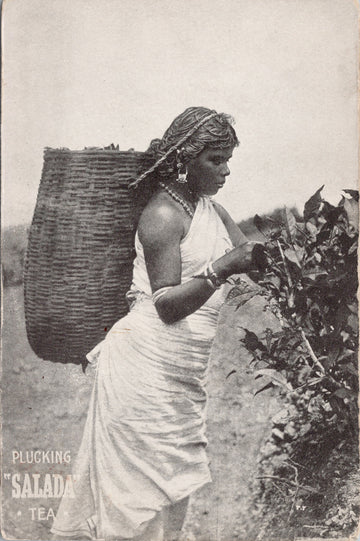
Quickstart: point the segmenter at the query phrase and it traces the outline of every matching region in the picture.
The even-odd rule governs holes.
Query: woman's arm
[[[189,315],[199,309],[211,296],[215,290],[213,286],[204,278],[197,277],[182,284],[175,285],[159,298],[155,305],[160,318],[166,323],[173,323]],[[216,260],[213,264],[213,268],[219,278],[226,280],[230,275],[246,272],[255,268],[252,256],[253,246],[247,244],[236,248],[227,254]]]
[[[159,298],[155,305],[160,318],[166,323],[172,323],[185,317],[199,309],[211,296],[214,292],[214,288],[204,278],[195,278],[181,285],[181,269],[180,242],[184,235],[184,214],[169,202],[158,198],[148,204],[141,217],[138,231],[139,239],[143,246],[147,270],[153,293],[164,287],[170,287],[163,296]],[[253,245],[246,241],[220,258],[213,262],[213,269],[219,277],[224,280],[233,274],[250,271],[254,267],[252,257]]]
[[[178,211],[171,203],[160,201],[150,202],[141,216],[138,229],[139,239],[143,246],[147,270],[153,293],[161,288],[172,286],[156,303],[156,308],[161,319],[166,323],[172,323],[185,317],[200,308],[210,297],[214,293],[214,289],[203,279],[193,279],[184,284],[180,284],[181,276],[180,242],[184,235],[184,220],[183,213]]]
[[[230,238],[232,242],[235,247],[248,242],[247,238],[223,206],[213,200],[214,209],[215,208],[222,220],[228,232]]]

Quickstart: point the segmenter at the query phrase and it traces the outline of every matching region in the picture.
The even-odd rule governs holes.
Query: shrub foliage
[[[261,491],[263,502],[269,497],[282,498],[286,506],[287,522],[308,506],[315,512],[317,503],[322,505],[322,530],[350,527],[356,523],[356,510],[351,508],[343,518],[331,515],[331,501],[324,506],[324,498],[335,482],[331,464],[340,449],[350,451],[357,442],[358,410],[357,406],[358,388],[357,350],[358,346],[357,265],[358,219],[358,192],[346,189],[339,204],[335,207],[321,197],[322,187],[306,202],[302,217],[297,217],[286,207],[278,219],[255,216],[254,223],[265,238],[269,263],[267,270],[263,275],[254,278],[267,298],[267,308],[277,316],[281,324],[279,333],[267,328],[262,335],[245,329],[243,342],[251,354],[257,377],[261,383],[258,393],[275,386],[280,387],[284,407],[273,419],[272,433],[262,451],[262,482],[270,489]],[[238,305],[243,303],[243,291],[239,284],[232,292],[232,299],[238,295]],[[348,466],[349,473],[353,465],[343,464],[343,475]],[[301,533],[320,533],[315,530]],[[336,504],[341,510],[341,502]]]

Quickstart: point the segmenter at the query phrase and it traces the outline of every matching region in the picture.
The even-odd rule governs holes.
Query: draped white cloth
[[[165,324],[159,318],[151,298],[151,289],[146,269],[142,246],[136,234],[135,244],[137,255],[134,265],[133,282],[129,296],[133,301],[129,314],[114,325],[105,338],[88,356],[89,360],[97,363],[96,377],[81,445],[73,470],[78,479],[75,485],[75,498],[63,498],[51,531],[62,536],[101,539],[132,539],[141,535],[162,508],[182,499],[211,480],[206,454],[205,419],[207,395],[205,387],[210,349],[215,334],[218,313],[224,299],[224,290],[217,290],[199,310],[174,324]],[[232,245],[225,227],[209,198],[203,196],[199,201],[188,233],[181,242],[182,283],[201,272],[207,264],[224,254]]]

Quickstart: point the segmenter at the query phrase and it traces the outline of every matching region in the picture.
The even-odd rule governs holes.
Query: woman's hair
[[[142,211],[151,197],[158,190],[159,180],[167,183],[176,177],[178,172],[177,160],[184,164],[197,156],[204,150],[208,148],[218,149],[233,148],[239,144],[235,131],[232,125],[233,119],[228,115],[202,107],[190,107],[177,117],[166,131],[162,139],[155,139],[151,142],[148,150],[144,153],[141,166],[142,174],[130,183],[128,187],[133,188],[134,212],[134,226],[135,228]]]
[[[161,139],[156,139],[152,140],[146,154],[150,158],[156,163],[160,159],[173,147],[177,147],[178,143],[181,139],[185,139],[180,148],[174,149],[156,169],[155,173],[157,177],[164,181],[169,180],[177,174],[177,158],[184,164],[194,158],[207,148],[221,149],[238,146],[239,142],[237,138],[236,133],[232,125],[233,121],[232,117],[223,113],[218,113],[204,107],[189,107],[174,120],[166,131]],[[185,137],[189,132],[189,138]],[[197,124],[201,125],[196,129]],[[209,116],[208,120],[204,119]]]

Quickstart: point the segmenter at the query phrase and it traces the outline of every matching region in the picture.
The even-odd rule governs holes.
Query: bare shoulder
[[[155,243],[160,243],[168,241],[176,241],[182,238],[184,230],[184,225],[183,218],[180,211],[165,194],[158,193],[151,198],[141,215],[138,226],[138,233],[141,244],[151,245]]]

